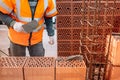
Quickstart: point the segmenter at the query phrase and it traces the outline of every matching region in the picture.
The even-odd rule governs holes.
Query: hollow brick
[[[50,57],[32,57],[28,59],[24,67],[25,80],[54,80],[54,76],[55,72],[54,74],[54,68],[55,62],[54,58]]]
[[[67,61],[63,60],[66,58],[61,58],[64,59],[60,61],[56,61],[56,80],[85,80],[86,72],[86,67],[84,61],[80,62],[80,60],[73,60]]]
[[[22,57],[0,57],[0,80],[23,80],[23,66],[25,62],[26,58]]]
[[[120,53],[119,55],[120,51],[120,36],[118,35],[112,35],[111,38],[110,47],[109,51],[109,55],[108,59],[111,63],[112,62],[113,65],[120,65],[120,58],[119,60]],[[109,37],[108,36],[108,38],[109,38]],[[108,41],[107,42],[108,44]]]

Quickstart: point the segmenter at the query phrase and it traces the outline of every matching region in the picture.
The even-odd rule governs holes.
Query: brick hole
[[[71,3],[57,3],[57,8],[59,15],[70,15],[71,13]]]
[[[57,28],[70,28],[72,23],[71,22],[71,16],[57,16]]]
[[[78,28],[82,26],[81,23],[81,16],[73,16],[73,29],[74,27],[78,27]]]
[[[79,43],[77,44],[73,44],[73,45],[72,48],[73,46],[73,51],[80,51],[79,48],[80,48],[80,44]]]
[[[80,40],[80,37],[81,29],[73,29],[73,40]]]
[[[58,49],[58,51],[70,51],[71,49],[71,44],[59,44]]]
[[[82,5],[81,7],[82,3],[73,3],[73,15],[81,15],[81,11],[82,7]]]
[[[71,30],[69,29],[59,29],[58,32],[57,36],[58,34],[58,40],[70,40],[71,38]]]

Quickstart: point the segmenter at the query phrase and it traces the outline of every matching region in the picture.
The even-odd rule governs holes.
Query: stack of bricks
[[[119,33],[120,31],[120,1],[118,0],[116,0],[116,2],[114,6],[114,11],[113,24],[113,32]],[[111,7],[112,7],[114,3],[112,3],[108,5],[110,6]],[[111,22],[112,18],[110,19],[109,17],[108,21]],[[110,8],[109,11],[110,13]]]
[[[54,80],[55,72],[54,74],[55,66],[55,59],[54,58],[44,57],[30,57],[32,58],[28,58],[24,67],[25,80]]]
[[[57,16],[57,36],[58,40],[57,38],[58,42],[58,56],[67,56],[77,54],[81,53],[80,52],[79,50],[80,44],[79,40],[80,40],[81,24],[80,22],[81,18],[81,4],[82,4],[80,0],[56,0],[57,4],[58,15]]]
[[[0,57],[0,80],[24,80],[23,77],[23,67],[25,63],[26,58],[18,57]]]
[[[26,57],[28,58],[24,57],[0,57],[0,80],[85,80],[86,74],[86,67],[84,61],[76,60],[64,61],[64,58],[63,60],[62,58],[63,61],[56,61],[56,59],[52,57]]]
[[[87,54],[90,64],[89,65],[88,75],[90,80],[94,80],[94,74],[96,77],[96,70],[98,67],[99,69],[99,71],[97,75],[99,80],[102,80],[104,77],[104,75],[102,75],[101,75],[101,71],[103,71],[102,73],[104,74],[106,61],[107,61],[107,57],[105,56],[106,42],[106,36],[111,34],[113,30],[113,32],[119,32],[119,24],[118,19],[116,22],[115,20],[115,16],[120,16],[120,0],[56,0],[57,2],[57,9],[59,13],[57,16],[57,27],[58,33],[57,31],[58,49],[58,56],[67,56],[76,54],[80,54],[81,51],[81,54]],[[82,48],[81,49],[81,50],[78,49]],[[101,76],[103,77],[101,78],[100,78]],[[99,65],[101,66],[98,66]],[[96,66],[96,69],[95,68]]]
[[[105,41],[106,35],[111,34],[112,29],[114,33],[119,31],[119,25],[118,20],[116,17],[120,16],[120,1],[118,0],[115,1],[115,4],[113,0],[109,0],[108,2],[108,4],[106,0],[100,0],[100,6],[98,1],[95,5],[95,1],[94,0],[90,0],[91,2],[89,5],[89,1],[85,1],[85,5],[83,0],[56,0],[57,4],[58,15],[57,16],[57,30],[58,50],[58,56],[67,56],[71,55],[78,54],[80,53],[79,46],[80,48],[80,43],[79,41],[81,40],[80,33],[82,33],[84,35],[97,35],[102,36],[97,39],[103,41],[96,47],[100,47],[100,50],[98,50],[98,53],[105,50]],[[100,24],[98,26],[90,27],[90,26],[88,27],[89,24],[85,21],[87,20],[93,23],[92,20],[95,20],[95,15],[98,16],[96,19],[100,21]],[[95,7],[96,4],[100,11],[96,11],[96,14],[95,13],[95,10],[89,9],[88,11],[88,7]],[[111,27],[107,25],[103,22],[105,21],[110,24],[114,25],[113,29],[109,28]],[[83,9],[85,9],[85,12],[83,12]],[[117,19],[117,21],[115,20]]]
[[[61,57],[63,58],[59,61],[56,61],[56,80],[86,80],[86,67],[84,62],[79,60],[71,60],[70,61],[68,60],[67,62],[65,57]]]
[[[110,45],[109,53],[108,57],[109,63],[107,66],[106,79],[109,80],[120,80],[120,75],[119,77],[120,71],[120,59],[119,61],[120,57],[119,59],[120,53],[119,55],[120,51],[120,35],[119,37],[120,34],[115,34],[111,36],[111,40]],[[109,35],[108,38],[110,37]]]

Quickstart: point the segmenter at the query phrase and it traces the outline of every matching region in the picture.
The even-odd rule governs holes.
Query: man
[[[44,28],[43,25],[45,20],[45,22],[47,27],[46,27],[50,41],[49,43],[52,45],[54,42],[53,38],[54,34],[54,31],[52,21],[52,17],[56,15],[57,13],[57,11],[54,3],[53,0],[0,0],[0,19],[7,25],[9,30],[8,33],[10,34],[8,34],[10,41],[10,56],[24,56],[26,55],[25,51],[26,47],[28,48],[30,56],[44,56],[45,51],[44,50],[42,42],[42,37]],[[26,24],[28,24],[27,26],[26,28]],[[32,28],[31,27],[34,27],[34,29]],[[30,26],[31,29],[29,29]],[[36,22],[37,20],[37,24]]]

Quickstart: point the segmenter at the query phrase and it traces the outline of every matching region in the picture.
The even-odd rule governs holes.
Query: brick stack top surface
[[[86,67],[84,61],[80,61],[79,59],[74,60],[76,59],[72,60],[66,60],[66,58],[64,57],[62,58],[60,59],[62,60],[56,61],[56,66],[59,67]]]
[[[54,67],[55,61],[56,60],[52,57],[31,57],[29,58],[28,58],[24,67]]]
[[[19,67],[23,67],[27,58],[23,57],[0,57],[0,67],[3,68],[1,67],[6,68],[8,67],[9,68]]]

